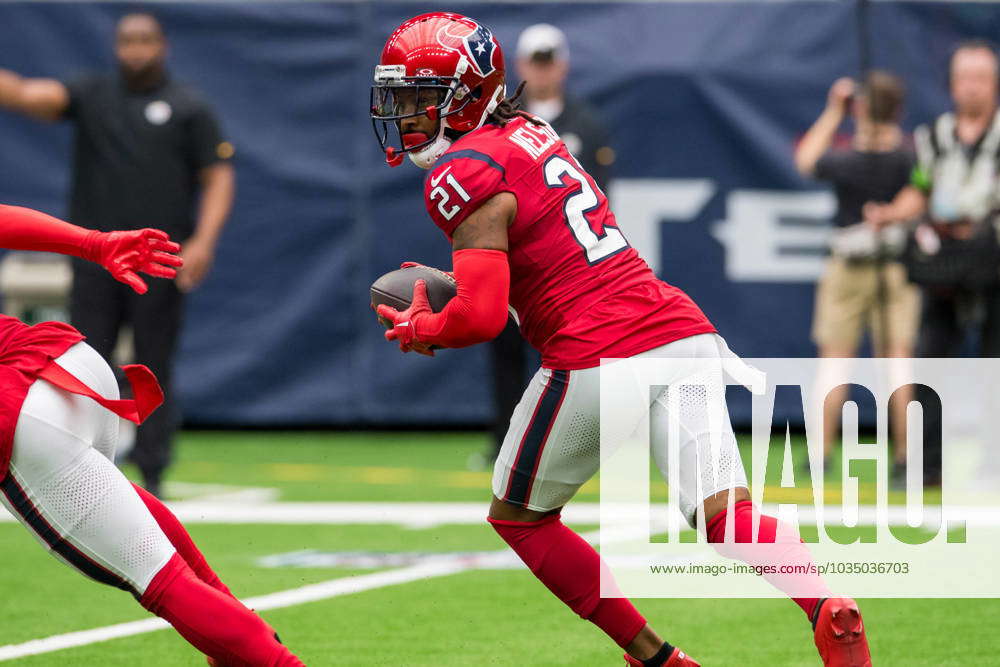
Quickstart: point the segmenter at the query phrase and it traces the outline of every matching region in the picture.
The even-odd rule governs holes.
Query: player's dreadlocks
[[[521,110],[521,105],[519,99],[523,92],[526,83],[522,81],[518,86],[512,96],[504,99],[498,103],[496,108],[490,115],[490,121],[501,127],[505,126],[508,122],[518,117],[523,118],[536,125],[543,125],[542,121],[527,113]]]

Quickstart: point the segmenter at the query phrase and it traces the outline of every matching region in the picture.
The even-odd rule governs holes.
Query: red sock
[[[155,576],[140,600],[143,607],[166,620],[189,642],[203,653],[230,667],[304,667],[303,663],[275,639],[273,630],[258,616],[235,599],[208,585],[197,577],[179,554],[175,554]]]
[[[733,512],[734,542],[725,542],[728,510],[724,509],[709,521],[706,527],[708,540],[718,545],[717,550],[725,556],[745,561],[751,565],[793,565],[809,572],[791,574],[766,573],[761,576],[780,590],[790,594],[791,599],[802,608],[810,620],[820,599],[830,596],[830,592],[816,570],[808,549],[790,527],[780,524],[775,517],[758,514],[751,501],[741,501],[734,504]],[[771,548],[745,546],[752,542],[753,527],[758,521],[759,527],[756,545],[771,544]]]
[[[134,488],[170,542],[188,565],[200,579],[217,590],[234,597],[228,588],[211,568],[187,531],[174,514],[157,498],[140,486],[133,484]]]
[[[599,627],[620,646],[624,648],[634,639],[646,624],[645,619],[626,598],[600,598],[600,577],[603,564],[597,552],[577,534],[561,523],[559,515],[553,515],[536,522],[521,522],[487,519],[496,531],[518,555],[541,582],[576,613]]]

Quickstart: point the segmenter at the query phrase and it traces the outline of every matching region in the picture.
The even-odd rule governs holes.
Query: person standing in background
[[[542,23],[530,26],[521,33],[516,48],[518,76],[526,83],[523,95],[524,109],[548,122],[560,136],[572,154],[578,159],[585,170],[593,176],[601,190],[607,193],[610,183],[610,169],[615,160],[615,151],[611,148],[607,130],[587,104],[567,94],[565,88],[570,66],[568,44],[564,33],[558,27]]]
[[[606,128],[598,121],[595,112],[585,103],[566,94],[565,84],[569,71],[569,51],[565,34],[553,25],[543,23],[530,26],[521,33],[516,50],[518,75],[525,84],[523,95],[524,109],[549,123],[560,136],[572,154],[578,159],[585,171],[593,177],[602,191],[607,192],[610,185],[610,169],[615,159]],[[490,343],[494,384],[495,425],[493,431],[494,446],[488,463],[492,463],[499,452],[513,412],[529,379],[527,359],[528,348],[515,322],[510,321],[501,334]]]
[[[910,249],[914,261],[907,260],[911,278],[920,284],[922,311],[916,354],[922,358],[958,356],[970,327],[979,329],[979,357],[1000,357],[1000,250],[997,214],[1000,209],[1000,113],[997,106],[1000,61],[992,45],[980,39],[959,44],[949,62],[949,86],[955,111],[942,114],[932,123],[918,127],[914,134],[918,160],[911,182],[888,204],[872,201],[864,206],[864,217],[878,228],[918,219],[924,221],[915,228]],[[940,412],[929,410],[924,417],[924,485],[939,486],[941,481],[942,450]],[[927,389],[919,387],[915,397],[925,405],[931,405],[935,397]]]
[[[215,114],[194,90],[170,78],[166,64],[168,43],[160,22],[149,13],[129,13],[119,20],[114,37],[118,71],[85,76],[64,82],[53,79],[29,79],[0,68],[0,107],[43,120],[69,120],[76,124],[69,219],[77,225],[108,232],[156,226],[182,242],[183,265],[174,281],[157,281],[142,299],[86,262],[75,262],[70,304],[71,324],[86,336],[89,344],[110,361],[122,326],[130,324],[134,332],[135,361],[151,368],[166,391],[166,404],[139,429],[131,457],[141,471],[146,489],[159,496],[162,476],[169,463],[173,437],[177,424],[170,385],[173,359],[182,322],[184,294],[196,288],[207,276],[214,258],[216,246],[232,206],[235,188],[232,145],[223,140]]]
[[[869,331],[875,356],[907,358],[912,355],[919,314],[919,297],[916,287],[909,283],[903,265],[894,259],[901,248],[904,233],[899,228],[892,239],[863,222],[862,208],[867,201],[889,202],[909,183],[914,163],[913,154],[903,146],[903,134],[899,125],[905,92],[902,82],[889,72],[873,70],[859,88],[851,78],[839,78],[830,88],[826,109],[798,143],[794,162],[801,175],[832,183],[837,200],[830,257],[817,287],[812,335],[822,358],[855,358],[864,332]],[[892,407],[892,427],[894,447],[893,483],[905,483],[906,439],[906,400],[897,400]],[[848,398],[844,389],[825,403],[824,428],[824,455],[828,461],[838,433],[843,402]],[[856,126],[850,147],[832,148],[837,131],[850,113]]]

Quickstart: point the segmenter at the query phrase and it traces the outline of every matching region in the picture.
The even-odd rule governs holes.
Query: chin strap
[[[386,163],[391,167],[396,167],[402,164],[403,160],[403,156],[397,153],[395,148],[390,146],[385,149],[386,159]]]
[[[417,151],[411,151],[407,153],[412,163],[423,169],[430,169],[435,163],[450,147],[452,142],[444,134],[444,123],[441,122],[437,137],[427,146]]]
[[[418,150],[405,151],[414,165],[426,170],[432,168],[436,162],[451,146],[452,140],[445,136],[445,119],[441,117],[439,110],[433,106],[427,106],[425,113],[429,119],[439,121],[439,127],[437,135],[434,140],[426,146]],[[506,85],[501,85],[487,105],[478,125],[472,129],[477,129],[483,126],[489,116],[506,96]],[[400,150],[392,147],[387,147],[385,151],[387,164],[391,167],[399,166],[403,160]],[[402,136],[404,148],[406,143],[404,134]]]
[[[417,145],[426,142],[426,136],[422,133],[409,133],[402,135],[404,149],[402,150],[390,146],[385,149],[386,163],[391,167],[399,166],[403,161],[404,154],[408,156],[413,163],[423,169],[430,169],[439,157],[447,151],[452,142],[444,134],[444,124],[441,123],[438,133],[434,140],[418,150],[405,150],[406,144]],[[407,137],[412,138],[408,142]],[[418,141],[418,137],[424,139]]]

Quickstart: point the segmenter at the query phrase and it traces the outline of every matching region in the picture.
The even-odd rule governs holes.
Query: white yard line
[[[427,561],[407,567],[363,575],[334,579],[314,584],[242,600],[246,605],[259,611],[283,608],[389,586],[452,574],[476,568],[477,564],[445,559]],[[123,623],[87,630],[56,635],[12,645],[0,646],[0,661],[4,661],[157,631],[170,626],[160,618],[149,618],[142,620]]]
[[[164,485],[169,496],[182,499],[186,502],[198,501],[203,502],[257,504],[277,501],[280,496],[280,490],[272,487],[251,487],[222,484],[211,484],[176,481],[168,481]]]
[[[167,503],[184,523],[315,525],[394,525],[417,529],[430,528],[443,525],[475,525],[485,523],[489,504],[476,502],[384,502],[242,502],[194,500]],[[1000,527],[1000,511],[991,506],[960,506],[948,505],[948,517],[965,519],[969,525]],[[574,502],[563,510],[563,519],[568,523],[596,525],[600,523],[600,503]],[[904,506],[889,506],[887,510],[888,521],[895,526],[906,523],[906,511]],[[875,524],[877,514],[875,505],[861,505],[858,523],[865,525]],[[800,522],[814,525],[817,513],[804,505],[800,510]],[[842,507],[828,504],[825,508],[831,520],[839,519]],[[0,523],[16,520],[0,507]],[[766,504],[763,510],[773,514],[777,512],[777,506]]]

